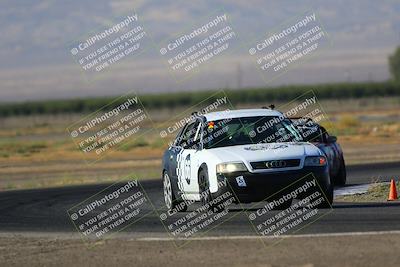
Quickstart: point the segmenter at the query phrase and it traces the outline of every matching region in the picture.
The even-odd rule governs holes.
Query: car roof
[[[237,110],[230,110],[215,112],[208,113],[203,115],[207,121],[213,121],[231,118],[247,117],[268,116],[280,116],[284,115],[280,112],[275,110],[267,109],[239,109]]]

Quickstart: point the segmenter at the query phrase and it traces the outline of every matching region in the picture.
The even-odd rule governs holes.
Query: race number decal
[[[187,183],[190,184],[191,168],[191,161],[190,154],[188,154],[185,159],[184,164],[184,177]]]
[[[190,154],[184,155],[184,150],[183,150],[177,154],[177,163],[176,168],[178,179],[178,187],[184,192],[185,184],[188,185],[190,184],[191,170],[191,158]]]

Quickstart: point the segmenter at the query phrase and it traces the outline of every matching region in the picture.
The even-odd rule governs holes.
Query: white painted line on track
[[[368,189],[370,188],[372,184],[360,184],[362,185],[346,186],[340,187],[336,187],[334,190],[334,197],[340,196],[353,195],[358,194],[362,194],[367,193]]]
[[[375,183],[363,184],[347,186],[341,186],[335,187],[334,192],[334,197],[341,196],[354,195],[358,194],[362,194],[367,193],[368,190],[371,186],[381,184],[386,185],[384,184],[389,184],[389,182],[383,182],[379,183]]]
[[[388,231],[377,231],[355,232],[331,233],[301,234],[303,235],[283,235],[275,237],[273,236],[246,235],[220,236],[207,236],[203,237],[181,238],[175,238],[169,237],[165,235],[161,236],[157,236],[149,237],[143,236],[141,237],[135,236],[131,233],[116,233],[112,239],[123,239],[131,241],[173,241],[202,240],[245,240],[258,239],[262,238],[267,239],[292,238],[307,238],[330,237],[363,236],[367,236],[391,234],[391,235],[398,234],[400,235],[400,230],[392,230]],[[77,233],[51,232],[0,232],[0,238],[23,238],[41,238],[64,239],[81,239],[81,236]],[[149,236],[153,233],[148,233]]]
[[[131,240],[142,241],[176,241],[183,240],[181,241],[196,240],[200,241],[202,240],[206,241],[211,240],[230,240],[253,239],[261,239],[259,238],[268,239],[295,238],[304,238],[327,237],[335,237],[358,236],[378,235],[391,234],[400,234],[400,230],[394,230],[392,231],[379,231],[357,232],[331,233],[308,234],[296,235],[265,236],[249,235],[245,236],[214,236],[204,237],[182,238],[160,237],[148,237],[131,239]]]

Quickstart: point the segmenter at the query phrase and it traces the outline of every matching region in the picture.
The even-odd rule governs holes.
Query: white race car
[[[202,201],[205,205],[226,191],[233,191],[237,203],[245,203],[262,201],[269,197],[278,198],[277,192],[283,193],[284,189],[298,180],[312,173],[327,199],[326,203],[320,207],[329,207],[333,200],[333,187],[330,182],[329,171],[327,160],[322,151],[314,145],[304,141],[301,134],[288,118],[278,111],[269,109],[244,109],[229,111],[215,112],[197,116],[183,127],[172,144],[165,152],[163,156],[163,168],[162,172],[164,197],[166,206],[170,210],[180,206],[179,210],[186,210],[184,203],[191,201]],[[285,203],[285,207],[292,205],[290,201]]]

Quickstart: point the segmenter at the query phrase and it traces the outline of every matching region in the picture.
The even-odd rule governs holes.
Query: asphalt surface
[[[46,189],[39,189],[0,192],[0,232],[61,232],[70,233],[77,232],[66,211],[72,207],[106,188],[109,184],[99,184],[95,185],[88,185]],[[320,214],[324,216],[296,233],[302,234],[323,233],[331,233],[375,231],[400,230],[400,202],[380,203],[345,203],[334,203],[333,209],[322,210]],[[142,206],[142,210],[146,215],[122,231],[138,237],[152,237],[167,236],[165,228],[160,220],[159,214],[163,212],[163,197],[161,180],[149,180],[140,182],[152,204],[146,203]],[[348,185],[368,183],[378,178],[382,181],[388,181],[393,177],[399,178],[400,174],[400,162],[395,163],[388,163],[348,166]],[[233,205],[229,210],[229,219],[208,232],[207,235],[217,236],[222,235],[255,235],[255,230],[250,223],[248,216],[240,207]],[[251,212],[264,205],[260,203],[255,205],[246,205],[245,208],[252,207]],[[178,214],[181,218],[189,213],[188,212]]]

